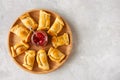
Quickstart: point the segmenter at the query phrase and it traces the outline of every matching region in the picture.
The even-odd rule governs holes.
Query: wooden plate
[[[21,39],[17,36],[11,32],[9,32],[8,39],[8,45],[10,53],[11,56],[15,62],[23,69],[32,73],[47,73],[53,71],[57,69],[62,65],[63,65],[68,58],[71,52],[72,46],[72,33],[70,28],[66,21],[62,18],[62,21],[63,19],[65,25],[64,26],[62,30],[58,35],[58,36],[61,35],[66,32],[69,34],[70,44],[67,46],[62,46],[57,48],[66,55],[66,56],[62,62],[61,63],[57,63],[52,61],[48,58],[48,62],[50,66],[50,70],[46,71],[43,70],[39,68],[38,67],[36,60],[35,61],[34,66],[32,71],[31,69],[31,71],[27,69],[23,66],[22,67],[23,61],[24,55],[25,55],[24,53],[14,58],[15,57],[12,57],[11,52],[10,47],[19,42],[20,42]],[[29,48],[32,49],[33,49],[37,51],[40,49],[45,49],[47,53],[49,49],[52,45],[51,41],[51,37],[49,34],[48,39],[49,40],[47,45],[44,47],[37,46],[33,45],[30,41],[29,43],[31,47]],[[39,17],[39,11],[41,10],[32,10],[25,13],[29,13],[32,18],[38,23]],[[59,15],[52,11],[47,10],[43,10],[51,14],[51,25],[52,25],[57,15],[58,17]],[[14,22],[14,23],[11,28],[15,25],[18,24],[22,24],[22,23],[19,18]]]

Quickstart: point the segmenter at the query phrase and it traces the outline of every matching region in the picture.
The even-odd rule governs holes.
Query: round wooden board
[[[66,57],[61,61],[63,62],[58,63],[54,62],[49,59],[49,58],[48,56],[48,61],[50,68],[50,69],[46,71],[39,68],[38,67],[36,60],[35,61],[34,66],[32,71],[31,69],[31,71],[25,68],[22,64],[23,64],[23,60],[25,53],[22,54],[14,58],[15,57],[12,57],[10,47],[21,41],[21,39],[17,36],[11,32],[9,32],[8,39],[8,46],[10,53],[10,54],[13,59],[15,63],[23,69],[29,72],[34,73],[48,73],[57,69],[62,65],[63,65],[68,58],[71,52],[72,46],[72,33],[70,28],[66,21],[62,18],[63,21],[65,25],[64,26],[62,30],[58,35],[58,36],[61,35],[66,32],[67,34],[68,32],[69,36],[70,44],[67,46],[63,46],[56,48],[58,49],[66,55]],[[30,47],[29,49],[33,49],[37,51],[41,49],[45,49],[46,50],[46,54],[51,46],[52,48],[51,37],[52,36],[48,35],[48,44],[44,47],[36,46],[34,45],[30,42],[29,41]],[[39,11],[41,10],[32,10],[25,13],[29,13],[32,18],[38,23],[39,17]],[[52,25],[57,15],[58,17],[59,15],[52,11],[46,10],[43,11],[47,11],[46,12],[51,14],[51,25]],[[11,28],[15,25],[17,24],[21,24],[23,25],[19,18],[14,22],[14,23]]]

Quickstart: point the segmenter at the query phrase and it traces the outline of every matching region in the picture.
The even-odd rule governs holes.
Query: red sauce
[[[48,36],[47,36],[46,32],[42,31],[37,31],[35,32],[34,32],[31,38],[32,43],[36,45],[43,46],[45,46],[47,44],[48,40]]]

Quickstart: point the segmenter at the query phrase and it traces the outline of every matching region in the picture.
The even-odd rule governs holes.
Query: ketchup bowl
[[[48,37],[45,31],[37,31],[33,32],[33,33],[31,37],[31,41],[34,45],[41,46],[46,46],[48,42]]]

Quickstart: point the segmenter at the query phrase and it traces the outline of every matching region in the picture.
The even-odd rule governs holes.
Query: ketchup
[[[43,46],[45,46],[48,42],[48,37],[45,31],[37,31],[33,33],[31,39],[32,43],[36,45]]]

